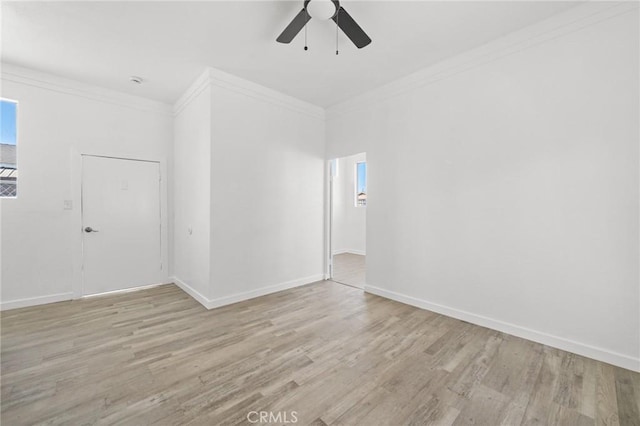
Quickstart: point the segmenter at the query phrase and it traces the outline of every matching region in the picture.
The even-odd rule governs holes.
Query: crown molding
[[[212,68],[207,68],[172,106],[164,103],[80,82],[7,63],[0,63],[0,75],[2,80],[44,89],[97,101],[140,110],[170,115],[177,115],[194,99],[204,90],[211,86],[221,87],[256,99],[265,101],[324,121],[324,109],[255,83]]]
[[[262,101],[268,102],[317,119],[324,120],[325,112],[323,108],[282,93],[273,89],[266,87],[256,83],[213,68],[208,69],[212,85],[236,92]]]
[[[636,1],[624,2],[591,2],[578,6],[478,47],[445,60],[387,84],[371,90],[340,103],[331,106],[326,109],[326,120],[337,119],[340,115],[350,112],[374,107],[377,103],[437,82],[496,60],[525,50],[615,17],[638,10],[640,3]]]
[[[270,103],[320,120],[324,120],[324,108],[311,104],[256,83],[213,68],[207,68],[192,84],[176,102],[173,109],[174,114],[178,114],[194,99],[204,90],[209,87],[217,87],[232,91],[261,101]]]
[[[211,81],[209,69],[206,69],[185,91],[178,99],[174,104],[173,109],[173,114],[176,115],[180,114],[184,109],[188,105],[196,98],[205,90],[211,86]]]
[[[96,86],[83,83],[46,73],[41,72],[7,63],[0,64],[2,80],[53,91],[92,100],[154,113],[159,113],[165,115],[172,115],[171,106],[164,103]]]

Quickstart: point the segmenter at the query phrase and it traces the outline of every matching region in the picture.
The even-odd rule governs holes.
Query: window
[[[18,175],[16,157],[16,123],[17,103],[12,101],[1,99],[0,102],[0,197],[17,197],[17,177]]]
[[[357,162],[356,165],[356,196],[355,205],[358,207],[362,206],[366,206],[367,202],[367,173],[366,162]]]

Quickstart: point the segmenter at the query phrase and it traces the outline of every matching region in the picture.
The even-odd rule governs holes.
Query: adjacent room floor
[[[348,285],[363,289],[365,284],[365,256],[349,253],[343,253],[333,256],[333,275],[332,280],[339,283]]]
[[[640,374],[365,293],[357,289],[331,282],[320,282],[208,311],[172,284],[137,292],[7,311],[2,313],[2,424],[102,424],[160,425],[179,424],[214,425],[246,423],[249,411],[295,412],[299,424],[387,425],[462,424],[495,425],[607,424],[636,425],[640,420]]]

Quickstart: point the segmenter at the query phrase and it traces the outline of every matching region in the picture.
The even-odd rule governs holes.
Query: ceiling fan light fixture
[[[303,7],[284,30],[276,39],[277,42],[286,44],[290,43],[303,28],[305,29],[305,50],[307,50],[306,41],[306,24],[313,18],[320,20],[324,20],[333,19],[336,25],[336,55],[337,53],[337,32],[339,28],[353,43],[356,47],[360,49],[370,44],[371,39],[363,30],[344,8],[340,5],[339,0],[304,0]]]
[[[335,3],[331,0],[311,0],[306,6],[307,13],[313,18],[319,20],[326,20],[330,19],[335,15],[337,11]]]

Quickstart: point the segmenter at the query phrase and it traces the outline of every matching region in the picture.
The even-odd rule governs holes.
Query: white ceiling
[[[166,102],[173,103],[206,66],[211,66],[321,106],[328,106],[401,77],[543,19],[580,3],[574,2],[518,2],[346,1],[341,3],[374,41],[360,51],[340,32],[340,56],[335,55],[335,25],[330,21],[310,21],[308,29],[309,52],[303,50],[304,34],[300,33],[290,45],[279,44],[274,40],[302,7],[302,1],[137,2],[2,2],[2,61]],[[146,82],[138,87],[127,80],[130,75],[142,76]]]

